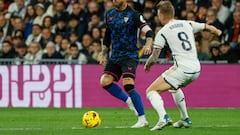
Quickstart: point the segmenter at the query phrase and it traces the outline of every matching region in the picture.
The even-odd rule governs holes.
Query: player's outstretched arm
[[[152,65],[154,65],[158,59],[159,55],[161,51],[161,48],[154,48],[152,53],[150,57],[148,59],[144,67],[144,71],[147,72],[149,72]]]
[[[211,25],[207,24],[205,24],[205,29],[209,30],[213,33],[219,36],[222,34],[222,31]]]
[[[146,42],[144,46],[143,45],[143,49],[144,55],[148,55],[151,54],[152,50],[152,45],[154,34],[154,33],[151,28],[147,25],[146,25],[140,30],[143,31],[145,34],[146,32]]]

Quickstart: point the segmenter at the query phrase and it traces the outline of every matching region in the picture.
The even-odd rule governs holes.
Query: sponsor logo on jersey
[[[125,23],[128,22],[129,18],[128,17],[124,17],[124,21]]]

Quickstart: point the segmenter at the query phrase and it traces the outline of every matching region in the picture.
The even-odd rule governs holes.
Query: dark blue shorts
[[[111,74],[114,77],[115,81],[119,81],[119,80],[123,74],[123,78],[129,77],[135,79],[136,69],[138,64],[138,60],[129,58],[128,58],[126,59],[125,59],[117,61],[117,62],[112,60],[108,60],[108,61],[105,67],[104,72],[105,73]]]

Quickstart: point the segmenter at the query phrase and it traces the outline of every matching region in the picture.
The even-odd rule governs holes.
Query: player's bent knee
[[[114,80],[112,76],[111,78],[111,75],[109,75],[103,74],[101,77],[100,81],[100,85],[104,88],[112,84]]]
[[[125,78],[123,78],[123,85],[132,84],[134,85],[134,79],[129,77]]]
[[[124,88],[126,92],[128,92],[134,89],[134,85],[132,84],[128,84],[124,85]]]

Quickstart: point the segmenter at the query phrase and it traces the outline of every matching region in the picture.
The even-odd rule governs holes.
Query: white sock
[[[147,121],[145,115],[141,115],[143,116],[138,116],[138,121]]]
[[[170,91],[172,94],[174,100],[176,104],[177,105],[180,112],[181,119],[183,119],[183,120],[189,117],[188,115],[185,99],[184,94],[182,90],[180,89],[176,90],[170,90]]]
[[[151,91],[147,93],[147,97],[155,110],[156,110],[159,116],[159,121],[165,121],[164,118],[164,117],[166,114],[165,108],[164,107],[164,103],[162,99],[162,98],[158,92],[154,91]]]

